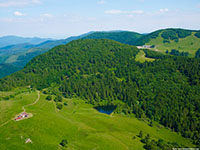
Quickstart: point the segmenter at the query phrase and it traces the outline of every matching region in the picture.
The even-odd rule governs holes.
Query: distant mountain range
[[[18,70],[23,68],[30,60],[36,56],[41,54],[56,46],[60,45],[64,45],[74,40],[81,39],[109,39],[117,41],[124,44],[135,45],[147,45],[154,46],[150,49],[164,53],[167,51],[169,52],[173,49],[182,52],[188,52],[190,57],[194,57],[196,52],[200,47],[200,31],[180,29],[164,29],[153,32],[149,34],[142,34],[134,32],[124,31],[115,31],[91,32],[77,36],[73,36],[65,39],[57,40],[48,39],[34,38],[25,38],[13,36],[0,37],[0,46],[4,45],[5,47],[0,47],[0,64],[4,64],[0,69],[0,77],[8,75]],[[7,63],[14,68],[18,68],[10,70],[10,67],[5,68]]]
[[[13,45],[25,43],[34,44],[38,44],[44,42],[48,40],[52,40],[54,39],[46,38],[40,38],[36,37],[30,38],[15,36],[2,36],[4,37],[0,37],[0,47],[5,47],[9,45]]]

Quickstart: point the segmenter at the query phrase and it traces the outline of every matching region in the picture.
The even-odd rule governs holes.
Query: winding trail
[[[37,91],[38,96],[35,102],[32,103],[24,106],[22,106],[23,113],[24,112],[26,111],[25,107],[28,107],[34,105],[39,101],[40,97],[40,91]],[[0,125],[0,128],[6,125],[10,122],[16,118],[13,118],[9,120]],[[21,111],[21,113],[22,113],[22,112]]]
[[[37,91],[38,96],[35,102],[24,106],[22,108],[23,112],[27,112],[26,111],[25,107],[28,107],[34,105],[39,101],[40,97],[40,91]]]

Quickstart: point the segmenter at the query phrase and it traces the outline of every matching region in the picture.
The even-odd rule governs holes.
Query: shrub
[[[47,94],[49,93],[45,90],[44,89],[43,94]]]
[[[52,96],[48,95],[46,98],[46,100],[50,101],[51,99],[52,101]]]
[[[57,104],[56,108],[60,110],[64,107],[63,106],[62,104]]]
[[[66,147],[67,147],[68,141],[65,139],[63,139],[60,143],[61,146]]]
[[[54,99],[55,102],[62,102],[62,96],[56,96]]]
[[[64,102],[64,105],[67,106],[68,105],[67,102]]]
[[[143,132],[141,131],[140,130],[138,137],[142,138],[143,136]]]

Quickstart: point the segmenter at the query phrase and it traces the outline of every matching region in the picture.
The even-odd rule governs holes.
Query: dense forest
[[[132,45],[135,45],[137,40],[142,37],[145,35],[143,35],[135,32],[123,31],[113,31],[109,32],[95,32],[88,35],[82,38],[85,39],[109,39],[117,41],[121,43]]]
[[[0,78],[1,78],[7,75],[8,74],[14,73],[15,72],[21,69],[22,69],[22,68],[15,65],[9,64],[0,64]]]
[[[135,61],[135,57],[139,51],[136,47],[119,43],[111,40],[77,40],[66,45],[58,46],[46,53],[36,57],[26,65],[24,69],[0,80],[0,90],[9,90],[14,87],[31,85],[33,87],[40,89],[48,87],[56,83],[62,93],[66,97],[73,97],[77,96],[83,99],[88,103],[96,105],[113,105],[117,106],[116,113],[126,113],[124,114],[134,113],[139,118],[147,117],[152,120],[154,120],[175,131],[181,133],[184,137],[191,138],[196,145],[200,145],[200,103],[199,99],[200,95],[200,59],[180,56],[171,56],[151,51],[145,50],[146,57],[155,58],[155,61],[151,62],[140,63]]]

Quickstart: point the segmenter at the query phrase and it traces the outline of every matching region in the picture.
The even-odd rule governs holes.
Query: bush
[[[56,108],[60,110],[64,107],[63,106],[62,104],[57,104]]]
[[[46,100],[50,101],[51,99],[52,101],[52,96],[48,95],[46,98]]]
[[[54,98],[54,101],[57,102],[62,102],[62,96],[58,96]]]
[[[67,102],[64,102],[64,105],[67,106],[68,105]]]
[[[62,96],[58,96],[58,98],[57,96],[58,102],[62,102]]]
[[[49,93],[45,90],[44,89],[43,94],[47,94]]]
[[[63,139],[60,143],[61,146],[66,147],[67,147],[68,141],[65,139]]]
[[[143,136],[143,132],[141,131],[140,130],[138,137],[142,138]]]

